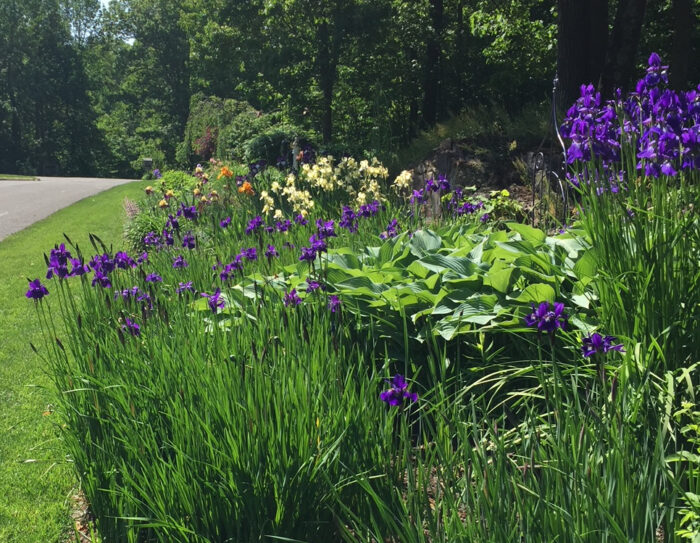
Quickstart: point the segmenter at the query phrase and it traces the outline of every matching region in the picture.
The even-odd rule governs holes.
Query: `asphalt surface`
[[[59,177],[40,177],[38,181],[28,181],[0,180],[0,240],[27,227],[59,210],[87,197],[91,196],[115,186],[134,181],[125,179],[78,178]]]

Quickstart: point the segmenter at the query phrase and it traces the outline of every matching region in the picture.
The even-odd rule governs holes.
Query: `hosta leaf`
[[[409,244],[413,253],[420,257],[427,253],[437,251],[442,245],[442,239],[432,231],[423,229],[415,232]]]
[[[412,274],[422,279],[423,278],[427,277],[430,271],[419,262],[421,261],[416,260],[409,265],[406,270]]]
[[[582,255],[578,260],[574,266],[574,272],[579,279],[583,279],[585,277],[594,278],[597,272],[597,264],[594,251],[590,250]]]
[[[471,276],[477,269],[476,264],[467,258],[457,258],[446,256],[439,254],[430,254],[420,259],[420,263],[426,268],[430,270],[438,273],[448,269],[463,277]]]
[[[326,258],[328,262],[336,265],[342,268],[349,269],[361,269],[362,266],[360,261],[355,254],[349,253],[329,253]]]
[[[546,235],[543,231],[522,223],[510,222],[505,225],[512,231],[517,232],[524,240],[532,242],[537,246],[546,240]]]
[[[375,283],[368,277],[362,276],[360,277],[354,277],[346,280],[338,284],[339,287],[346,289],[363,289],[374,294],[381,294],[389,288],[387,285]]]
[[[516,298],[510,298],[520,302],[531,303],[538,303],[544,301],[554,302],[555,292],[553,287],[547,284],[539,283],[534,283],[524,288]]]
[[[484,285],[491,286],[494,290],[506,294],[510,289],[511,279],[513,272],[516,269],[500,261],[496,261],[489,271],[485,275],[483,281]]]

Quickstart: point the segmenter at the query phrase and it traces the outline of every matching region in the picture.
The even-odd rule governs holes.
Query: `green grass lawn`
[[[3,180],[20,180],[33,181],[37,180],[37,178],[32,176],[26,176],[10,174],[4,174],[0,173],[0,181]]]
[[[142,182],[119,186],[83,200],[0,242],[0,541],[4,543],[47,543],[59,541],[69,525],[70,497],[78,483],[58,438],[55,416],[49,414],[53,393],[50,380],[40,358],[31,351],[29,344],[41,345],[40,331],[32,302],[26,299],[27,279],[44,278],[46,271],[43,253],[62,241],[64,232],[89,255],[94,254],[87,237],[89,232],[96,234],[107,244],[121,245],[124,212],[122,204],[125,197],[137,199],[143,190]],[[53,288],[53,282],[48,282],[49,291]]]

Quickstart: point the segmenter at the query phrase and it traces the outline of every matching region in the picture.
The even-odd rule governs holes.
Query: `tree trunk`
[[[670,62],[670,71],[669,75],[671,88],[679,91],[688,88],[689,61],[690,59],[691,41],[694,17],[691,0],[673,0],[672,10],[673,9],[674,26],[673,41]]]
[[[558,0],[559,17],[558,24],[558,49],[557,66],[563,99],[565,105],[572,103],[579,95],[579,89],[582,84],[599,84],[605,60],[605,53],[608,40],[608,0]]]
[[[611,97],[616,88],[620,88],[624,91],[628,90],[635,67],[635,61],[639,44],[646,6],[646,0],[620,0],[617,8],[605,69],[603,73],[603,83],[602,90],[604,96]]]
[[[319,53],[318,57],[319,67],[319,83],[322,93],[322,113],[321,132],[324,145],[330,143],[332,139],[332,108],[333,92],[335,76],[335,67],[332,60],[331,41],[328,22],[324,22],[319,27],[318,33]]]
[[[432,28],[427,39],[426,54],[426,61],[424,82],[423,121],[426,126],[434,124],[437,120],[438,114],[439,98],[441,94],[441,45],[442,33],[444,29],[444,11],[443,0],[430,0],[430,18]]]

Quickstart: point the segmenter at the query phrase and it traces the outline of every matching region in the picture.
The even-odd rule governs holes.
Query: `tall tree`
[[[616,87],[627,91],[635,71],[639,44],[647,2],[646,0],[619,0],[616,12],[603,74],[602,91],[605,96],[611,96]]]
[[[558,0],[558,30],[557,37],[558,45],[557,68],[564,101],[568,104],[578,96],[579,85],[588,83],[599,84],[603,72],[608,34],[608,0],[591,0],[583,2],[579,0]]]

